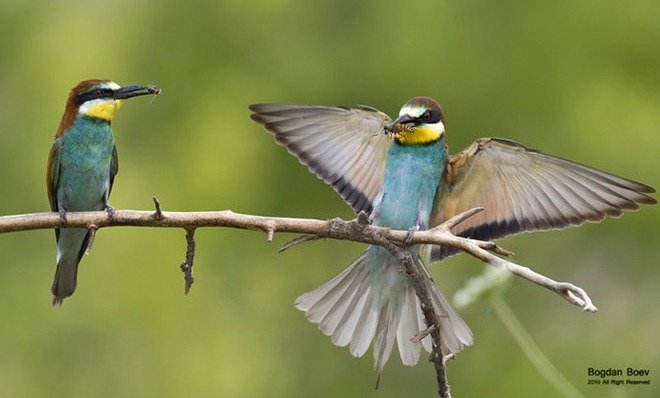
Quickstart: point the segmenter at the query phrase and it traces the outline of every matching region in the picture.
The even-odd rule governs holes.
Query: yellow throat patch
[[[412,130],[402,130],[395,134],[395,138],[398,143],[405,145],[420,145],[430,143],[438,140],[442,136],[442,132],[434,128],[427,126],[422,127],[418,126],[413,128]]]
[[[123,100],[107,99],[101,99],[97,100],[89,101],[80,106],[79,111],[80,114],[90,117],[108,121],[112,121],[113,117],[123,104]]]

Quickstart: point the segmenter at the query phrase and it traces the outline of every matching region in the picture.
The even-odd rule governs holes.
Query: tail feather
[[[420,355],[420,350],[419,345],[409,340],[420,331],[426,329],[424,318],[421,312],[419,301],[411,286],[409,284],[406,288],[405,301],[403,304],[401,319],[397,329],[397,340],[400,357],[404,365],[412,366],[418,362]],[[424,348],[430,351],[430,336],[423,338]]]
[[[447,355],[458,352],[466,346],[472,345],[473,341],[473,335],[471,330],[461,317],[457,314],[431,281],[427,281],[427,290],[431,293],[431,297],[436,314],[439,316],[439,323],[442,342],[442,355]]]
[[[350,343],[355,330],[358,326],[357,322],[358,322],[368,296],[365,293],[369,287],[368,278],[362,278],[359,286],[355,289],[355,293],[338,323],[337,326],[332,335],[332,340],[334,344],[342,347],[347,345]]]
[[[60,306],[64,299],[72,295],[76,289],[78,265],[87,246],[89,235],[86,229],[76,228],[65,228],[59,230],[57,237],[58,248],[57,263],[57,267],[53,282],[51,289],[53,295],[52,306]]]
[[[397,325],[400,319],[400,314],[394,313],[391,302],[388,302],[384,307],[380,309],[380,315],[377,327],[376,328],[376,335],[374,341],[374,348],[373,352],[374,356],[374,367],[380,372],[389,358],[397,335]]]
[[[354,329],[350,344],[350,351],[353,356],[360,357],[365,354],[371,343],[376,331],[378,319],[378,312],[372,310],[372,296],[369,291],[365,292],[366,299],[359,318]]]
[[[343,346],[347,344],[337,344],[336,340],[341,331],[346,325],[349,319],[354,312],[355,307],[361,297],[361,293],[367,286],[363,283],[365,270],[361,269],[356,273],[354,278],[348,285],[343,294],[339,296],[337,300],[319,324],[326,334],[333,337],[333,342],[338,345]]]
[[[341,296],[348,286],[346,281],[350,282],[353,278],[351,276],[360,270],[355,267],[356,262],[320,287],[313,291],[308,292],[298,297],[295,302],[295,307],[305,312],[307,317],[311,322],[318,323],[324,318],[339,296]]]
[[[432,347],[430,335],[423,339],[421,344],[409,340],[427,326],[420,308],[420,303],[413,289],[404,276],[396,276],[396,269],[383,269],[392,265],[386,264],[376,268],[365,266],[366,252],[338,275],[318,288],[298,297],[295,303],[296,308],[303,310],[310,321],[319,325],[319,329],[331,338],[334,344],[340,346],[350,345],[350,351],[353,356],[359,357],[365,354],[372,341],[374,342],[374,353],[375,368],[380,371],[388,360],[396,340],[402,362],[406,365],[415,365],[421,356],[421,347],[430,352]],[[443,344],[442,351],[444,355],[458,352],[467,345],[472,344],[472,334],[468,326],[453,310],[432,282],[427,285],[436,312],[440,318],[440,330]],[[386,291],[389,296],[382,296]]]
[[[416,295],[414,297],[415,300],[414,303],[416,309],[417,315],[418,326],[420,331],[424,330],[427,327],[425,318],[422,312],[420,302]],[[421,342],[423,348],[427,352],[431,352],[432,348],[432,339],[429,335],[425,338]]]

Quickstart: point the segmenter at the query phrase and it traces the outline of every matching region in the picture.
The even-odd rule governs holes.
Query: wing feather
[[[113,146],[110,169],[109,182],[108,196],[110,195],[114,182],[115,177],[118,172],[119,165],[118,164],[118,158],[117,153],[116,146]]]
[[[475,207],[485,207],[484,211],[467,220],[453,229],[454,234],[477,239],[490,240],[527,231],[552,230],[580,225],[586,222],[601,222],[606,216],[619,217],[625,210],[637,210],[640,204],[654,205],[657,201],[646,194],[656,192],[652,187],[584,165],[527,148],[517,143],[501,139],[487,138],[478,140],[460,153],[450,158],[444,181],[438,191],[430,224],[434,226],[457,214]],[[456,253],[452,248],[434,247],[431,252],[431,261],[436,261]]]
[[[57,212],[59,209],[56,196],[56,189],[58,182],[60,167],[60,151],[61,141],[58,137],[53,143],[50,151],[47,166],[46,181],[48,197],[51,209],[53,212]]]
[[[382,186],[387,153],[392,141],[383,131],[383,126],[392,120],[386,115],[375,109],[363,106],[347,107],[336,107],[280,104],[256,104],[249,107],[252,112],[251,118],[262,125],[275,136],[275,141],[283,146],[320,178],[333,187],[356,212],[364,210],[369,213],[372,209],[372,203]]]

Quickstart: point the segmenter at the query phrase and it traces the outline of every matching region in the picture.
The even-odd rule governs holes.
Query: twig
[[[458,225],[469,218],[485,210],[485,208],[481,207],[476,207],[467,211],[454,216],[450,218],[437,227],[436,228],[442,229],[448,232],[450,231],[450,229]]]
[[[315,240],[322,239],[318,236],[314,235],[303,235],[288,241],[282,245],[278,251],[280,253],[285,251],[300,244]]]
[[[473,256],[494,267],[507,270],[514,274],[555,292],[570,303],[575,305],[588,312],[596,312],[597,309],[586,292],[581,288],[570,283],[562,282],[558,282],[534,271],[527,267],[522,266],[493,255],[490,251],[503,255],[512,255],[513,253],[501,248],[492,242],[475,240],[453,235],[443,224],[430,230],[416,233],[412,243],[428,243],[437,244],[431,237],[433,236],[445,241],[444,245],[456,248]]]
[[[97,229],[98,229],[96,225],[92,224],[87,228],[88,230],[88,235],[87,244],[85,250],[85,255],[89,255],[91,251],[95,236]]]
[[[184,289],[184,293],[186,296],[189,292],[191,287],[194,282],[193,270],[194,256],[195,258],[196,243],[194,238],[195,232],[195,228],[187,228],[186,231],[186,239],[187,247],[184,261],[180,265],[181,270],[184,274],[184,278],[185,284]]]
[[[268,223],[265,228],[265,231],[267,235],[267,240],[268,242],[272,242],[274,236],[275,230],[276,230],[274,225],[272,223]]]
[[[182,228],[223,227],[265,231],[270,224],[277,232],[310,234],[318,237],[353,241],[381,245],[394,242],[402,242],[406,237],[408,231],[396,231],[355,221],[302,219],[296,218],[266,217],[234,213],[228,210],[211,212],[162,212],[163,218],[159,220],[154,217],[154,213],[149,211],[117,210],[112,227],[125,226]],[[503,254],[508,252],[493,243],[454,236],[444,224],[429,230],[415,232],[410,244],[427,244],[442,245],[459,249],[495,267],[506,269],[517,275],[555,292],[571,303],[587,311],[594,312],[596,308],[584,290],[569,283],[560,283],[537,273],[531,270],[493,255],[490,251]],[[38,213],[0,217],[0,233],[42,229],[60,228],[65,226],[58,213]],[[88,228],[92,224],[100,228],[110,226],[105,211],[97,212],[77,212],[67,213],[66,227]]]
[[[434,324],[419,332],[409,340],[413,342],[415,343],[419,343],[433,331],[437,327],[436,324]]]
[[[152,196],[155,208],[155,212],[153,215],[156,220],[162,220],[163,218],[162,210],[161,209],[161,205],[158,199],[154,196]]]

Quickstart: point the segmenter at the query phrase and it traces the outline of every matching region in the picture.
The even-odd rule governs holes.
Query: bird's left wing
[[[374,199],[382,187],[387,153],[392,141],[390,137],[384,133],[383,127],[392,120],[385,114],[377,110],[366,106],[345,107],[335,107],[281,104],[256,104],[249,107],[252,112],[251,118],[262,125],[274,135],[277,142],[282,145],[302,163],[320,178],[333,187],[356,212],[364,211],[371,212]]]
[[[116,146],[113,146],[113,150],[112,151],[110,167],[109,182],[108,196],[109,196],[112,190],[114,179],[118,171],[119,166],[118,163],[118,158],[117,153]]]
[[[61,142],[59,138],[53,142],[49,155],[47,166],[46,179],[47,191],[51,209],[54,212],[58,212],[59,208],[56,196],[56,189],[58,181],[60,168],[60,152]]]
[[[626,210],[638,209],[638,204],[655,204],[656,200],[645,194],[655,192],[652,187],[577,163],[529,149],[515,142],[501,139],[485,138],[476,141],[462,152],[450,158],[445,177],[437,193],[430,225],[435,226],[455,215],[475,207],[485,207],[484,211],[466,220],[452,230],[453,234],[483,240],[490,240],[527,231],[561,229],[589,222],[599,222],[607,216],[618,217]],[[434,246],[431,252],[431,261],[436,261],[458,252],[453,248]]]
[[[59,212],[59,206],[57,202],[56,193],[60,169],[60,154],[61,142],[60,138],[56,138],[53,143],[49,155],[47,166],[46,179],[47,191],[51,209],[54,212]],[[59,230],[57,227],[55,230],[56,241],[59,241]]]

